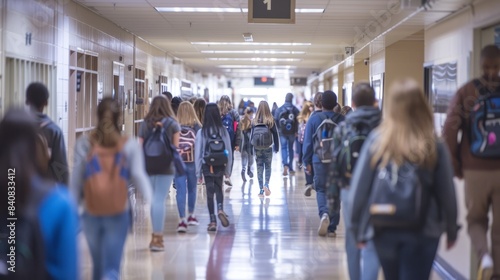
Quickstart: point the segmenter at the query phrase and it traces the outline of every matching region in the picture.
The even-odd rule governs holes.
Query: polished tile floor
[[[232,224],[227,228],[219,227],[217,233],[208,233],[205,228],[209,221],[205,192],[202,187],[198,187],[198,198],[195,210],[200,226],[190,226],[187,233],[181,234],[176,232],[178,221],[178,213],[175,200],[175,189],[172,188],[166,202],[166,215],[164,235],[165,251],[158,253],[149,252],[148,245],[150,240],[151,228],[149,217],[149,206],[144,204],[140,198],[137,199],[133,233],[129,234],[122,263],[121,275],[123,280],[199,279],[348,279],[347,274],[342,221],[336,238],[318,237],[317,232],[319,221],[314,191],[312,197],[305,197],[303,193],[305,182],[303,173],[299,172],[294,176],[282,177],[279,154],[274,154],[272,175],[270,188],[272,192],[271,196],[262,199],[258,197],[259,188],[256,178],[244,184],[240,176],[241,164],[239,153],[235,153],[236,159],[232,178],[233,188],[225,188],[224,208]],[[91,279],[91,260],[89,256],[85,237],[80,235],[82,279]],[[433,275],[432,279],[440,279]]]

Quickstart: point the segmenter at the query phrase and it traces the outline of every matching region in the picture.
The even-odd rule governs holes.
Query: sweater
[[[453,98],[449,106],[443,130],[443,137],[447,143],[452,160],[455,177],[463,178],[463,170],[496,170],[500,169],[500,159],[489,159],[479,158],[472,155],[470,149],[470,113],[479,95],[472,80],[459,89]],[[462,130],[462,136],[460,143],[458,139],[458,130]],[[498,84],[492,86],[498,87]]]
[[[152,196],[152,189],[150,181],[146,173],[143,153],[142,148],[137,139],[129,138],[123,147],[123,151],[128,161],[131,179],[134,184],[142,193],[146,203],[150,203]],[[75,146],[73,170],[70,182],[70,189],[77,202],[81,202],[83,198],[83,190],[85,170],[87,159],[91,146],[87,136],[83,136],[78,139]]]

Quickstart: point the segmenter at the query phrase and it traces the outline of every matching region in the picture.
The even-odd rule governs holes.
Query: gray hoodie
[[[207,139],[204,134],[203,129],[199,129],[196,136],[195,149],[195,154],[196,174],[197,178],[202,178],[202,167],[205,163],[204,160],[204,156],[206,151],[206,147]],[[223,127],[219,129],[219,133],[224,142],[225,148],[228,152],[228,163],[225,167],[225,172],[224,172],[227,177],[231,177],[231,169],[232,155],[231,148],[232,148],[230,139],[229,134],[226,129]]]

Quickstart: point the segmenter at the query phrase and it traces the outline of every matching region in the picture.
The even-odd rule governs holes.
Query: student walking
[[[234,162],[234,151],[239,151],[239,146],[241,142],[241,134],[239,128],[240,117],[237,111],[233,107],[232,103],[228,95],[223,95],[219,101],[218,105],[221,116],[222,123],[228,132],[230,138],[231,144],[231,149],[232,159],[230,163],[231,173],[233,168]],[[229,176],[225,181],[226,184],[231,187],[232,183]]]
[[[219,219],[224,227],[229,226],[229,221],[227,216],[223,210],[223,177],[229,178],[231,175],[231,168],[232,154],[230,150],[232,148],[229,133],[222,123],[220,111],[215,103],[208,103],[205,110],[204,123],[202,129],[197,132],[195,146],[195,153],[196,175],[199,180],[204,176],[206,187],[207,204],[210,216],[210,223],[207,228],[208,231],[217,231],[217,223],[215,215],[214,202],[214,194],[217,202],[217,214]]]
[[[263,197],[264,195],[269,196],[271,193],[269,185],[272,169],[271,167],[273,152],[279,152],[279,137],[276,124],[270,110],[268,103],[265,101],[260,101],[255,117],[252,123],[251,141],[255,151],[255,156],[257,168],[257,176],[260,188],[259,197]]]
[[[322,112],[311,115],[306,125],[303,153],[304,153],[303,160],[307,172],[311,175],[311,170],[314,169],[314,187],[316,191],[316,196],[320,221],[320,225],[318,229],[318,235],[336,237],[335,233],[340,217],[338,213],[331,217],[327,201],[327,175],[333,155],[332,148],[334,130],[337,125],[344,120],[343,116],[332,111],[337,104],[337,97],[335,93],[331,91],[326,91],[321,95],[322,108]]]
[[[34,156],[38,153],[39,125],[37,117],[20,108],[13,108],[7,110],[0,124],[0,168],[6,174],[0,178],[3,193],[2,198],[5,204],[0,211],[0,219],[7,221],[12,213],[7,200],[7,194],[10,202],[15,194],[15,211],[17,220],[15,224],[16,236],[12,235],[7,225],[13,222],[6,222],[0,229],[0,257],[3,267],[0,272],[0,279],[38,279],[42,275],[50,279],[79,279],[78,266],[78,243],[77,238],[78,216],[76,207],[67,187],[41,177],[41,170],[46,168],[46,161],[43,166]],[[15,240],[15,272],[8,272],[7,267],[11,268],[11,251],[14,245],[11,240]]]
[[[375,105],[375,93],[372,87],[367,83],[360,83],[353,88],[352,104],[354,111],[346,116],[345,121],[339,124],[334,133],[335,158],[328,182],[332,182],[328,193],[330,210],[331,216],[336,215],[340,207],[339,198],[342,202],[342,209],[345,227],[345,244],[349,276],[350,279],[371,280],[377,280],[380,265],[372,239],[366,239],[366,245],[361,250],[357,246],[354,234],[349,230],[351,218],[347,210],[350,206],[348,200],[349,194],[352,188],[350,183],[353,170],[355,169],[357,159],[365,140],[371,131],[378,126],[381,120],[381,112]],[[343,110],[349,106],[345,106],[341,109]]]
[[[188,101],[184,101],[179,106],[177,114],[177,118],[181,127],[178,150],[185,164],[186,170],[186,174],[182,176],[176,174],[175,179],[177,206],[178,208],[180,221],[177,230],[179,232],[186,232],[188,225],[194,226],[199,224],[194,214],[197,194],[197,182],[195,160],[195,144],[197,132],[201,129],[201,125],[197,117],[192,104]],[[189,215],[186,222],[186,196],[187,194],[188,206],[188,211]]]
[[[443,136],[449,148],[452,159],[455,177],[464,178],[467,215],[468,233],[479,261],[478,279],[500,279],[500,182],[500,155],[498,143],[500,138],[497,127],[498,109],[485,104],[499,104],[500,86],[500,51],[498,47],[490,44],[482,49],[480,57],[481,77],[472,80],[459,89],[450,103],[443,131]],[[491,229],[491,251],[488,246],[487,235]],[[489,228],[489,212],[492,208],[492,224]],[[456,138],[461,134],[461,142]],[[480,102],[485,100],[489,102]]]
[[[306,124],[311,114],[313,113],[314,109],[314,105],[313,103],[309,101],[305,101],[301,110],[297,118],[298,124],[299,122],[298,133],[298,137],[297,135],[299,146],[298,144],[299,156],[299,162],[298,164],[300,170],[303,166],[302,162],[303,154],[303,146],[305,134],[305,130]],[[307,182],[307,173],[306,176],[306,188],[312,187],[307,185],[312,184],[312,180],[311,178],[311,182]]]
[[[241,174],[243,182],[246,182],[246,178],[245,173],[252,179],[254,175],[252,171],[252,167],[254,162],[254,149],[252,145],[250,140],[251,136],[252,120],[253,120],[254,114],[253,110],[249,107],[244,110],[244,115],[240,123],[240,129],[242,134],[241,139],[242,142],[240,148],[242,163],[242,169]]]
[[[151,206],[151,215],[153,231],[150,246],[151,251],[164,251],[163,239],[163,235],[165,215],[165,200],[174,179],[175,171],[172,154],[167,152],[171,143],[177,148],[179,144],[180,128],[174,113],[167,99],[162,94],[153,98],[149,111],[139,129],[139,136],[143,144],[146,166],[146,171],[149,176],[153,192],[153,200]],[[159,142],[161,149],[149,155],[146,148],[158,146]]]
[[[304,195],[307,197],[310,197],[313,189],[314,189],[314,169],[312,164],[310,170],[307,170],[307,165],[302,165],[306,168],[304,168],[306,183],[306,187],[304,191]],[[314,114],[321,113],[322,111],[322,92],[319,92],[314,95],[313,103],[314,101],[314,106],[315,110],[312,112],[308,119],[309,120]],[[303,162],[304,152],[303,154],[304,148],[304,143],[302,143],[301,160]],[[304,131],[304,139],[305,137],[305,129]],[[307,127],[307,122],[306,125]]]
[[[49,159],[47,167],[47,174],[41,174],[65,186],[68,186],[69,174],[66,152],[66,148],[63,133],[60,127],[50,119],[47,115],[43,113],[44,108],[48,105],[49,93],[47,88],[43,83],[35,82],[29,85],[26,90],[26,104],[35,115],[40,129],[40,135],[42,136],[45,143]]]
[[[298,117],[299,112],[298,108],[293,105],[293,93],[287,93],[284,105],[277,109],[274,115],[274,118],[278,126],[280,133],[281,151],[283,170],[283,176],[287,176],[289,173],[294,176],[295,172],[293,167],[294,149],[294,143],[297,135],[298,129],[297,115]]]
[[[450,156],[445,144],[439,141],[435,134],[432,110],[417,82],[410,80],[402,80],[396,82],[390,89],[385,102],[386,112],[380,126],[373,131],[364,143],[351,181],[351,188],[348,200],[352,210],[350,228],[360,249],[367,245],[367,241],[373,240],[386,280],[420,280],[429,278],[441,235],[445,230],[447,237],[447,249],[451,248],[455,243],[459,227],[457,223],[457,207]]]
[[[77,140],[75,148],[73,169],[70,187],[78,200],[83,199],[85,210],[83,216],[83,231],[86,237],[93,263],[93,280],[107,279],[120,279],[120,265],[124,246],[130,224],[130,214],[128,210],[128,186],[129,178],[140,189],[147,204],[151,199],[151,186],[144,169],[144,159],[142,150],[139,143],[134,139],[120,136],[120,127],[122,111],[118,103],[111,98],[107,97],[102,100],[97,109],[98,122],[96,128],[88,136],[83,136]]]
[[[202,98],[198,98],[193,104],[196,115],[200,123],[203,124],[204,122],[204,113],[206,105],[206,101]]]

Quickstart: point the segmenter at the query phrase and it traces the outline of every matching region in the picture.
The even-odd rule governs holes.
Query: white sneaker
[[[320,225],[318,229],[318,235],[321,236],[325,236],[327,235],[328,227],[330,223],[330,222],[328,214],[324,213],[321,218],[320,223]]]

